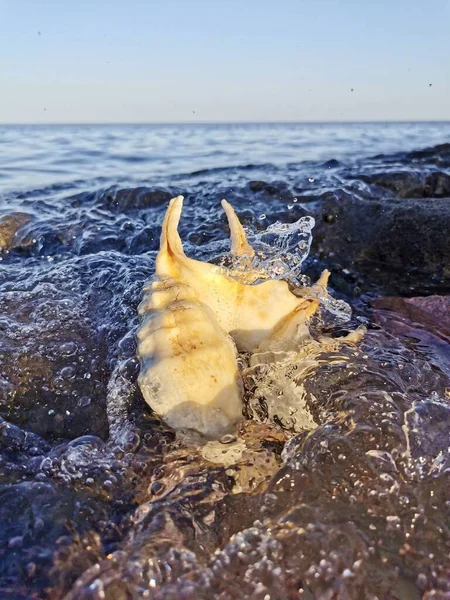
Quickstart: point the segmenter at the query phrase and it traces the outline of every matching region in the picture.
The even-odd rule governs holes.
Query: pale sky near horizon
[[[450,0],[238,0],[76,0],[0,0],[0,123],[26,123],[268,121],[450,120]]]

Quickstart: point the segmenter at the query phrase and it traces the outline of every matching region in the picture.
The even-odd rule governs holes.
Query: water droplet
[[[61,377],[65,379],[73,379],[75,376],[75,370],[72,366],[68,366],[61,369],[60,374]]]
[[[134,453],[138,448],[141,442],[141,440],[140,436],[136,433],[132,433],[127,440],[124,446],[125,451],[127,452]]]
[[[349,578],[353,576],[353,574],[351,570],[347,568],[342,572],[342,576],[345,578]]]
[[[60,351],[62,355],[69,355],[75,353],[77,349],[77,344],[74,342],[66,342],[62,344],[61,344],[59,348]]]
[[[8,543],[8,547],[11,548],[18,548],[22,546],[23,542],[23,537],[21,536],[16,536],[14,537],[9,539]]]
[[[79,399],[78,404],[79,406],[84,407],[88,406],[91,402],[91,398],[87,397],[88,396],[84,396]]]
[[[65,386],[65,382],[63,378],[58,376],[54,378],[53,377],[52,384],[53,382],[53,387],[57,389],[63,389]]]
[[[311,183],[314,183],[315,181],[315,179],[311,177],[309,179],[308,177],[308,181]]]
[[[157,495],[161,493],[164,489],[164,484],[158,481],[156,481],[152,483],[149,489],[150,493],[153,495]]]

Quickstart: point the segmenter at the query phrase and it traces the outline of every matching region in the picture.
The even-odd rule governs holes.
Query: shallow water
[[[368,301],[384,292],[381,279],[356,283],[369,291],[362,295],[336,277],[334,295],[353,305],[352,322],[338,322],[332,311],[310,325],[314,337],[339,335],[363,323],[369,328],[361,344],[306,350],[306,356],[246,371],[245,419],[236,437],[204,446],[195,434],[177,436],[151,413],[135,384],[138,368],[135,352],[136,310],[145,281],[152,276],[161,223],[168,199],[180,191],[187,196],[180,231],[188,252],[197,258],[219,262],[228,249],[226,222],[219,203],[223,196],[232,202],[245,225],[258,234],[277,221],[291,223],[314,212],[321,196],[343,194],[372,203],[386,193],[372,180],[381,172],[406,174],[417,188],[421,175],[450,172],[442,148],[423,154],[417,150],[449,141],[450,124],[350,125],[123,126],[0,127],[0,330],[0,598],[102,598],[207,599],[214,592],[220,599],[445,598],[450,591],[449,553],[450,385],[447,338],[414,335],[415,324],[387,327],[388,311],[374,315]],[[317,259],[315,245],[301,271],[314,277],[323,266],[336,269],[336,257]],[[446,194],[433,187],[436,199]]]

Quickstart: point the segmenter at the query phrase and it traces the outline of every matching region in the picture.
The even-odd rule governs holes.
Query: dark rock
[[[390,190],[398,198],[429,198],[446,197],[450,196],[450,176],[442,172],[434,172],[427,174],[410,171],[397,171],[399,172],[378,173],[369,175],[361,174],[358,178],[366,183]]]
[[[99,203],[102,208],[118,212],[124,212],[158,206],[165,204],[176,194],[166,190],[156,189],[156,190],[144,187],[138,187],[129,189],[111,190],[106,191],[102,196]]]
[[[359,179],[369,184],[385,188],[393,192],[396,197],[403,198],[409,198],[422,197],[423,186],[422,185],[422,179],[419,174],[409,171],[400,172],[386,173],[378,173],[370,175],[360,175]]]
[[[288,201],[292,200],[294,196],[287,183],[282,181],[274,181],[270,183],[267,183],[263,181],[251,181],[248,185],[248,187],[252,192],[257,193],[261,193],[262,196],[267,199],[272,198],[277,200]]]
[[[152,268],[147,260],[130,258],[118,265],[117,256],[104,253],[93,257],[74,258],[59,264],[29,268],[27,280],[11,281],[0,286],[0,416],[14,424],[47,438],[73,438],[88,434],[106,438],[108,434],[108,422],[106,412],[106,397],[111,368],[119,352],[124,359],[135,355],[132,344],[118,348],[118,342],[129,330],[132,319],[136,319],[136,308],[144,281],[148,278]]]
[[[424,198],[402,202],[390,200],[365,200],[340,190],[333,193],[326,193],[320,198],[319,207],[315,213],[316,221],[312,251],[315,256],[325,261],[332,271],[336,264],[354,272],[363,279],[362,290],[380,286],[386,292],[405,295],[449,292],[450,288],[450,245],[447,238],[450,227],[450,203],[443,199],[435,199],[432,203]]]
[[[249,183],[249,187],[251,191],[256,192],[263,190],[268,185],[266,182],[260,181],[252,181]]]
[[[25,256],[52,256],[59,252],[61,254],[70,251],[74,240],[76,229],[68,223],[64,226],[54,227],[53,223],[44,221],[32,221],[24,224],[16,234],[11,249],[16,253]]]
[[[440,172],[434,172],[425,177],[424,190],[424,197],[432,197],[436,198],[445,197],[450,197],[450,177],[448,174]]]
[[[71,542],[70,533],[76,532],[74,537],[78,538],[96,527],[97,523],[104,521],[108,515],[108,506],[97,498],[93,499],[89,491],[76,491],[48,482],[27,482],[9,486],[0,486],[0,501],[2,520],[0,531],[0,559],[2,566],[2,598],[20,598],[41,597],[42,588],[51,576],[52,562],[52,552],[46,548],[67,548]],[[25,580],[29,587],[28,593],[19,593],[19,584]]]
[[[374,159],[389,163],[404,163],[410,166],[412,162],[416,165],[433,164],[439,167],[444,168],[450,167],[450,143],[444,143],[432,147],[408,152],[402,152],[390,155],[379,154],[373,157]]]
[[[152,250],[157,251],[159,248],[159,236],[155,232],[155,228],[149,227],[145,227],[145,228],[136,233],[130,240],[129,245],[129,249],[130,253],[135,254],[141,254],[148,251]]]
[[[136,309],[144,282],[154,273],[153,262],[166,203],[173,193],[144,188],[93,193],[70,198],[24,196],[22,210],[27,211],[32,201],[34,220],[20,228],[0,270],[0,417],[0,598],[138,598],[149,592],[154,600],[227,598],[331,598],[415,598],[446,593],[447,544],[450,408],[446,403],[449,386],[448,300],[442,297],[380,300],[361,344],[325,353],[303,382],[305,399],[318,428],[293,437],[291,429],[245,420],[238,433],[246,444],[242,459],[234,467],[210,462],[194,439],[176,436],[149,410],[136,385],[138,364],[135,355]],[[447,195],[447,174],[418,168],[418,164],[445,159],[445,149],[434,148],[426,158],[397,155],[385,160],[399,176],[387,180],[387,188],[361,179],[340,190],[348,167],[328,172],[319,164],[293,164],[286,173],[287,183],[274,180],[281,170],[264,166],[208,170],[202,183],[190,184],[179,231],[188,255],[207,261],[229,247],[229,230],[219,203],[224,196],[232,202],[245,226],[256,230],[276,221],[293,222],[307,211],[317,219],[310,261],[316,270],[328,265],[341,292],[381,287],[396,294],[449,289],[449,201],[438,197]],[[363,176],[372,176],[373,162],[361,168]],[[251,407],[247,391],[244,399],[247,418]],[[416,170],[405,176],[406,164]],[[248,177],[271,180],[248,182]],[[420,196],[406,200],[401,194]]]
[[[0,311],[2,315],[0,348],[1,366],[0,395],[0,415],[10,421],[47,438],[60,437],[74,437],[89,433],[106,437],[108,430],[105,401],[107,374],[105,367],[105,332],[98,331],[89,323],[86,304],[81,296],[74,294],[69,299],[53,285],[46,285],[27,292],[10,292],[0,297]],[[85,397],[94,399],[87,407],[79,401]]]
[[[331,160],[326,161],[322,166],[329,169],[339,167],[341,164],[338,160],[334,159],[329,159]]]
[[[427,148],[421,150],[413,151],[407,154],[406,157],[415,161],[422,161],[431,162],[437,165],[442,166],[450,166],[450,143],[443,143],[445,144],[440,144],[433,147]]]

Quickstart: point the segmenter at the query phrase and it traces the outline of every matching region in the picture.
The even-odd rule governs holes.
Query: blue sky
[[[141,122],[383,120],[450,120],[450,0],[142,0],[117,1],[111,0],[0,0],[0,122]]]

